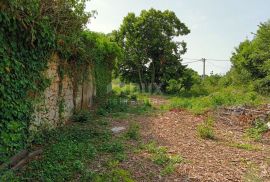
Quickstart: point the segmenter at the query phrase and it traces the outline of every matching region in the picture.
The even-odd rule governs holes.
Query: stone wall
[[[43,95],[37,101],[35,108],[35,112],[30,129],[30,130],[35,131],[39,130],[42,128],[48,129],[63,125],[72,115],[74,110],[89,109],[93,104],[93,98],[95,94],[95,90],[93,77],[91,73],[91,67],[89,67],[89,73],[88,77],[82,84],[78,85],[74,85],[71,78],[67,75],[64,75],[63,79],[60,79],[58,72],[58,68],[60,60],[58,54],[53,54],[50,60],[48,66],[48,70],[44,73],[50,80],[50,85],[45,91]]]

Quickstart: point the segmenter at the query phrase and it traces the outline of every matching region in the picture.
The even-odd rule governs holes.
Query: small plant
[[[169,164],[166,166],[165,167],[161,172],[161,176],[164,176],[174,173],[176,166],[175,165],[170,163],[171,164]]]
[[[133,122],[134,123],[131,123],[128,129],[128,131],[127,131],[125,136],[130,139],[134,140],[138,140],[140,136],[139,131],[140,128],[138,124]]]
[[[197,130],[199,136],[204,139],[214,139],[215,137],[213,126],[214,122],[213,119],[209,118],[202,123],[203,124],[198,125]]]
[[[145,99],[144,101],[144,105],[147,107],[152,107],[151,103],[150,103],[149,99]]]
[[[154,154],[152,159],[154,163],[158,164],[159,165],[164,165],[169,162],[170,158],[169,157],[166,153],[160,152]]]
[[[246,136],[251,139],[255,141],[260,141],[262,137],[263,133],[265,133],[268,129],[267,125],[261,121],[259,120],[257,120],[252,128],[247,129],[246,132]]]
[[[172,155],[168,154],[167,150],[169,150],[166,147],[162,146],[158,146],[154,141],[143,146],[142,145],[142,149],[144,149],[148,151],[151,155],[152,160],[155,164],[160,165],[164,167],[161,172],[161,175],[164,176],[170,174],[174,172],[177,164],[181,163],[184,159],[179,155]]]
[[[92,117],[92,115],[89,111],[85,110],[83,110],[75,112],[71,119],[73,122],[80,122],[84,123],[90,121]]]
[[[151,142],[142,146],[142,149],[144,149],[150,153],[160,153],[164,152],[163,153],[167,152],[167,148],[162,146],[158,146],[156,142]]]

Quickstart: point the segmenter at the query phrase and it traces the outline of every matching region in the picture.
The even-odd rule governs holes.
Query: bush
[[[197,130],[199,136],[204,139],[214,139],[215,137],[213,126],[214,122],[213,124],[213,119],[209,118],[207,120],[202,123],[203,124],[198,125]]]

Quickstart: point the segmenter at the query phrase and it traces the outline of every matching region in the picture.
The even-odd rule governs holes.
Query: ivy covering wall
[[[41,96],[46,88],[50,85],[50,80],[43,74],[48,67],[48,61],[51,55],[56,52],[62,61],[59,65],[58,72],[61,80],[66,75],[72,78],[74,84],[77,85],[81,83],[87,73],[89,66],[94,68],[94,72],[96,87],[96,93],[98,97],[104,96],[107,86],[111,80],[111,74],[115,60],[120,54],[120,49],[105,36],[100,34],[84,31],[84,26],[92,14],[84,13],[85,1],[68,0],[64,1],[58,0],[22,0],[20,1],[14,0],[0,2],[0,103],[0,164],[6,161],[17,152],[27,147],[31,141],[29,141],[30,136],[29,129],[37,98]],[[61,99],[59,101],[59,111],[63,111],[63,103]],[[61,95],[61,83],[58,94]]]
[[[110,41],[110,40],[106,35],[99,33],[85,31],[83,34],[84,41],[87,46],[92,48],[87,50],[87,51],[90,56],[92,63],[94,67],[94,74],[95,80],[96,94],[97,100],[105,99],[103,98],[109,93],[110,89],[109,89],[112,78],[112,71],[114,67],[116,60],[122,58],[122,54],[121,50],[117,45],[115,42]]]
[[[0,115],[1,120],[0,127],[0,162],[4,161],[17,150],[25,147],[27,142],[28,130],[29,124],[33,110],[34,98],[38,96],[48,86],[49,82],[42,74],[47,66],[47,61],[53,48],[54,48],[55,37],[52,30],[49,25],[48,21],[43,17],[36,17],[37,9],[33,4],[25,4],[23,12],[20,6],[16,7],[14,3],[3,7],[2,5],[0,13],[0,60],[0,106],[1,110]]]

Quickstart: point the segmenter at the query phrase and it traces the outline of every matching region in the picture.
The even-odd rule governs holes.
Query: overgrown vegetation
[[[250,139],[256,141],[260,141],[262,137],[263,133],[266,133],[264,132],[268,131],[268,126],[263,122],[259,120],[256,120],[256,121],[251,128],[247,129],[246,132],[246,136]]]
[[[126,142],[138,142],[140,138],[140,126],[135,122],[131,123],[125,133],[120,137],[112,135],[111,131],[106,128],[108,124],[107,117],[127,119],[132,115],[149,113],[154,111],[148,98],[142,91],[170,94],[171,100],[169,108],[185,108],[196,114],[201,114],[220,107],[238,105],[249,105],[254,106],[269,102],[270,84],[270,22],[261,23],[258,30],[253,39],[242,42],[232,55],[232,69],[225,75],[210,75],[202,79],[198,73],[181,64],[181,57],[187,50],[185,42],[176,42],[175,38],[189,34],[191,30],[170,10],[161,11],[153,9],[143,10],[139,16],[129,13],[125,18],[119,30],[108,35],[88,31],[85,26],[94,12],[85,12],[86,0],[10,0],[0,2],[0,111],[0,164],[6,162],[12,155],[25,148],[43,147],[44,153],[36,160],[31,161],[27,166],[15,173],[6,169],[0,169],[0,181],[129,181],[133,181],[131,174],[119,164],[127,158],[127,149]],[[78,91],[78,85],[90,79],[95,83],[96,96],[94,100],[97,104],[96,113],[82,110],[76,109],[70,125],[49,131],[45,130],[38,133],[33,133],[29,129],[32,123],[35,106],[42,97],[45,89],[50,85],[50,80],[45,75],[49,60],[53,54],[61,57],[57,70],[59,82],[57,106],[60,120],[64,118],[63,81],[65,76],[69,76],[74,87],[73,95]],[[185,160],[180,156],[170,154],[167,148],[150,142],[142,147],[149,155],[153,163],[162,167],[161,176],[168,175],[174,172],[177,165]],[[197,126],[197,135],[203,139],[215,139],[214,119],[208,118]],[[258,120],[251,127],[245,131],[245,135],[249,140],[260,141],[263,135],[268,129],[265,123]],[[245,150],[254,151],[261,150],[257,146],[247,143],[231,142],[229,146]],[[111,85],[113,75],[123,81],[137,83],[138,87],[133,84],[122,86]],[[97,171],[90,166],[100,158],[105,161],[101,165],[102,171]],[[246,181],[260,181],[255,169],[251,174],[246,176]],[[90,76],[89,69],[93,71]]]
[[[223,88],[213,92],[205,96],[191,97],[174,97],[171,99],[171,103],[170,107],[173,108],[185,108],[189,110],[190,110],[196,114],[201,114],[206,111],[211,109],[215,109],[222,106],[244,105],[248,105],[255,106],[267,102],[267,98],[257,94],[256,92],[245,89],[240,87],[237,89],[233,87],[226,87],[228,88]]]
[[[90,113],[82,112],[82,113],[75,115],[76,121],[74,124],[47,132],[46,135],[42,135],[41,138],[36,139],[36,143],[44,147],[43,155],[38,160],[34,160],[24,168],[22,169],[15,175],[9,172],[1,173],[0,181],[38,181],[42,180],[47,181],[70,181],[74,180],[87,181],[125,181],[133,181],[128,171],[122,168],[117,164],[121,161],[125,159],[125,155],[126,147],[124,143],[124,137],[119,137],[117,138],[113,137],[111,131],[107,129],[103,122],[104,118],[96,119],[92,117],[89,118]],[[95,161],[94,158],[100,156],[109,156],[107,163],[103,167],[108,172],[96,172],[94,169],[90,168],[92,162]]]
[[[26,148],[31,141],[30,140],[36,133],[29,131],[29,127],[34,119],[32,117],[36,104],[41,99],[45,89],[50,85],[50,80],[46,78],[44,73],[47,68],[49,60],[53,53],[59,54],[60,58],[58,69],[58,73],[60,80],[58,94],[58,109],[60,121],[63,119],[64,103],[62,96],[63,88],[62,82],[65,75],[71,78],[75,93],[78,86],[89,78],[89,72],[90,68],[95,71],[96,94],[98,98],[107,95],[107,87],[111,80],[111,76],[115,61],[120,55],[120,50],[116,43],[111,42],[109,38],[105,35],[91,32],[85,30],[85,26],[94,12],[85,12],[85,8],[87,0],[50,0],[46,1],[42,0],[25,0],[21,1],[11,0],[11,1],[0,1],[0,20],[1,26],[0,33],[0,49],[1,67],[0,72],[1,82],[0,91],[1,95],[0,152],[0,163],[4,162],[11,156],[21,149]]]
[[[49,57],[52,50],[55,46],[55,35],[47,19],[43,16],[39,16],[38,5],[37,1],[21,1],[1,1],[0,8],[0,22],[1,26],[0,33],[0,75],[1,79],[0,94],[1,111],[0,118],[1,121],[0,126],[0,163],[5,161],[18,150],[26,147],[26,143],[28,136],[28,128],[30,124],[31,116],[33,109],[33,97],[38,95],[48,86],[49,82],[42,73],[46,68]]]

